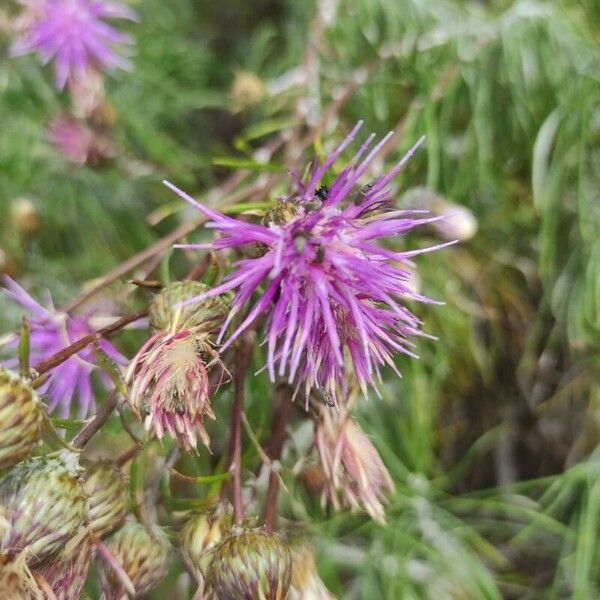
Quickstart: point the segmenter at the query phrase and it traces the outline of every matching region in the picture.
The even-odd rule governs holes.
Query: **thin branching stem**
[[[269,458],[273,464],[280,459],[286,438],[287,430],[287,425],[291,416],[292,404],[288,386],[282,385],[277,388],[277,405],[273,415],[272,426],[272,432],[267,451]],[[277,511],[277,500],[280,484],[280,475],[273,469],[271,472],[265,502],[264,515],[264,523],[267,530],[271,531],[276,527]]]

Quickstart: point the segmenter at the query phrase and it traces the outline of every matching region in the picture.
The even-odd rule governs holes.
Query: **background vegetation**
[[[213,204],[236,202],[235,191],[257,183],[268,191],[242,199],[263,206],[287,189],[285,168],[303,165],[345,134],[359,118],[380,135],[393,128],[398,134],[385,153],[388,165],[425,133],[428,141],[399,179],[397,197],[420,185],[472,211],[478,222],[477,235],[455,247],[418,259],[422,292],[447,304],[420,309],[427,331],[439,339],[419,342],[420,360],[398,359],[403,378],[387,377],[383,398],[360,402],[359,416],[397,483],[385,528],[360,515],[326,514],[291,471],[304,442],[301,413],[295,414],[295,442],[288,450],[284,479],[291,493],[281,495],[281,514],[310,522],[317,532],[320,574],[332,592],[343,598],[431,599],[600,598],[600,467],[596,449],[600,439],[600,7],[596,0],[324,0],[320,3],[266,0],[214,2],[203,0],[138,0],[140,23],[128,27],[138,42],[133,73],[117,73],[107,81],[108,113],[101,125],[117,149],[117,157],[97,165],[73,166],[48,143],[45,131],[51,119],[68,108],[69,98],[54,91],[50,74],[30,58],[7,59],[9,4],[0,8],[0,268],[15,275],[37,297],[50,288],[57,306],[193,216],[159,182],[166,177]],[[178,278],[197,257],[169,249],[116,280],[100,297],[117,314],[144,303],[145,295],[127,283],[131,277]],[[248,414],[260,440],[268,433],[271,407],[264,375],[249,380]],[[41,227],[28,234],[16,225],[13,207],[20,197],[31,199],[40,215]],[[0,298],[0,331],[13,331],[20,312]],[[92,452],[105,453],[120,427],[117,423],[94,442]],[[215,466],[205,455],[180,467],[204,475]],[[409,241],[414,247],[435,243],[437,232],[422,230]],[[131,357],[141,338],[134,332],[119,339],[122,350]],[[210,432],[218,449],[227,445],[226,424],[218,422]],[[244,463],[250,473],[261,461],[248,439]],[[169,581],[151,597],[163,599],[181,570],[176,564]],[[173,511],[191,508],[197,500],[173,499]],[[189,497],[203,498],[208,486],[196,486]],[[240,171],[239,179],[224,188],[215,187]]]

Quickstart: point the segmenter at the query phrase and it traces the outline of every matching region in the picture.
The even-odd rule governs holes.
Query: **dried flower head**
[[[49,308],[45,308],[39,304],[22,288],[9,277],[4,277],[0,279],[5,287],[0,294],[26,309],[30,323],[31,362],[36,363],[48,358],[77,340],[95,331],[91,323],[93,315],[81,316],[69,315],[56,310],[49,298]],[[72,404],[75,399],[79,407],[78,414],[79,418],[85,418],[95,406],[94,395],[92,387],[92,374],[96,369],[96,362],[91,348],[87,347],[53,369],[48,380],[39,391],[45,394],[46,402],[50,411],[58,409],[60,416],[64,418],[69,416]],[[108,341],[101,339],[99,343],[101,349],[115,362],[125,364],[126,360]],[[107,389],[111,386],[109,378],[101,374],[98,381]],[[6,346],[12,349],[17,348],[17,337],[10,339]],[[7,360],[3,363],[9,368],[16,365],[17,360]]]
[[[25,7],[21,20],[20,34],[12,45],[11,52],[13,56],[36,53],[43,64],[54,62],[55,85],[62,90],[68,82],[83,77],[91,70],[104,71],[113,68],[131,69],[131,62],[116,50],[122,50],[133,43],[132,38],[109,25],[105,20],[114,18],[137,20],[136,13],[121,3],[105,0],[20,0]]]
[[[146,594],[158,584],[167,574],[171,558],[171,545],[165,532],[157,527],[150,530],[142,524],[135,522],[129,522],[107,539],[106,544],[112,554],[133,583],[137,597]],[[104,600],[124,600],[128,597],[122,588],[122,584],[116,576],[111,566],[102,561],[96,561]]]
[[[349,363],[364,393],[379,374],[380,367],[386,364],[395,369],[393,354],[397,352],[413,355],[411,338],[423,335],[419,321],[404,304],[405,299],[431,302],[408,287],[410,258],[432,249],[394,251],[379,246],[376,240],[404,234],[433,219],[414,218],[414,210],[388,210],[392,196],[388,185],[412,154],[420,142],[390,171],[357,191],[357,185],[379,150],[389,140],[389,134],[363,158],[374,137],[369,137],[345,169],[326,188],[323,181],[334,162],[351,142],[360,127],[360,122],[339,147],[319,166],[314,166],[306,183],[295,177],[296,192],[282,202],[285,209],[274,211],[278,218],[263,225],[249,223],[228,217],[200,204],[170,183],[165,184],[209,218],[208,227],[217,229],[222,236],[208,246],[214,249],[240,248],[253,244],[263,249],[261,256],[241,259],[223,283],[187,302],[192,303],[235,289],[232,308],[221,332],[220,340],[234,317],[258,291],[258,298],[242,322],[223,345],[224,350],[261,314],[268,314],[266,329],[267,367],[271,379],[287,374],[289,382],[305,383],[306,396],[314,385],[336,400],[338,389],[344,389],[349,379]],[[180,247],[207,248],[207,244],[187,244]]]
[[[88,518],[89,528],[97,537],[101,538],[119,527],[127,515],[129,502],[128,491],[125,478],[121,470],[111,463],[99,462],[86,467],[84,477],[84,485],[88,500]]]
[[[0,469],[4,469],[17,463],[28,455],[38,442],[41,436],[41,429],[43,418],[43,408],[38,395],[24,379],[0,366]]]
[[[125,380],[131,385],[130,402],[133,410],[140,418],[144,418],[146,429],[153,431],[160,440],[167,431],[183,449],[192,450],[196,448],[198,436],[206,448],[211,443],[203,423],[205,418],[215,419],[210,402],[210,387],[209,373],[214,366],[221,370],[221,380],[224,367],[212,345],[212,334],[223,322],[226,311],[225,303],[218,298],[211,299],[198,306],[183,308],[179,306],[181,302],[207,289],[203,284],[191,282],[181,282],[168,287],[158,295],[151,307],[150,322],[156,331],[142,347],[132,361]]]
[[[76,454],[65,451],[54,457],[34,457],[15,466],[0,482],[0,514],[5,522],[5,526],[0,528],[0,557],[4,555],[14,555],[27,549],[30,565],[37,564],[60,551],[66,542],[76,535],[84,524],[87,516],[87,500],[80,477],[81,471]]]
[[[213,550],[207,576],[207,587],[217,600],[254,600],[258,599],[271,600],[282,600],[287,597],[291,578],[291,556],[287,546],[276,533],[268,533],[261,529],[248,529],[234,528],[230,534]]]
[[[395,488],[392,480],[377,451],[358,423],[345,411],[322,407],[320,411],[320,416],[315,426],[315,445],[318,451],[325,478],[325,485],[322,492],[323,503],[330,501],[333,507],[337,510],[343,506],[353,509],[364,508],[373,519],[381,523],[386,522],[382,503],[387,493],[393,492]]]

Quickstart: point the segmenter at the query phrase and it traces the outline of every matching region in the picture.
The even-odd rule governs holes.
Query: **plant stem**
[[[107,396],[104,402],[99,408],[94,417],[75,437],[71,443],[75,448],[83,448],[89,441],[100,429],[112,414],[118,403],[118,394],[114,391]]]
[[[277,390],[278,403],[273,415],[272,426],[272,432],[267,451],[269,457],[272,463],[280,459],[286,437],[286,431],[292,409],[292,402],[289,393],[289,388],[284,385],[280,385]],[[265,502],[264,515],[264,523],[267,530],[272,532],[275,527],[277,516],[277,500],[280,482],[279,474],[272,469],[270,476]]]
[[[140,319],[148,314],[148,307],[135,313],[122,317],[111,324],[78,340],[69,346],[40,362],[33,367],[38,376],[50,370],[63,363],[73,355],[80,351],[90,344],[102,337],[105,337],[123,328],[129,324]]]
[[[239,343],[237,350],[237,363],[234,376],[234,399],[231,413],[228,469],[232,474],[232,501],[234,512],[234,520],[236,525],[241,525],[243,518],[242,487],[241,482],[241,450],[242,418],[244,406],[244,391],[245,373],[248,365],[250,352],[247,336],[243,336]]]

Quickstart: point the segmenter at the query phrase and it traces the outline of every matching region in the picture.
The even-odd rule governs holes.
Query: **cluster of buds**
[[[393,481],[377,451],[361,427],[344,409],[338,410],[322,407],[315,425],[315,445],[318,451],[324,475],[322,493],[323,505],[329,500],[334,508],[338,510],[343,507],[354,509],[364,508],[373,519],[380,523],[386,522],[382,503],[386,494],[395,491]]]
[[[179,535],[179,545],[181,556],[186,568],[196,581],[198,585],[198,595],[203,594],[207,569],[211,556],[211,550],[220,543],[225,533],[231,527],[231,520],[228,515],[223,514],[223,510],[218,510],[211,514],[200,514],[189,519],[182,528]]]
[[[81,531],[85,524],[87,513],[87,499],[80,476],[82,471],[78,461],[78,455],[64,450],[59,455],[32,458],[16,465],[0,482],[0,514],[3,524],[0,528],[0,558],[26,552],[30,565],[37,565],[61,551],[66,543]]]
[[[88,522],[89,528],[98,538],[102,538],[119,527],[126,517],[128,510],[128,494],[124,475],[119,468],[112,464],[103,462],[93,464],[86,468],[84,487],[88,498]]]
[[[129,578],[135,589],[136,597],[142,596],[150,591],[164,578],[168,571],[171,557],[171,545],[165,532],[156,526],[150,529],[138,522],[131,521],[124,525],[106,540],[106,545],[114,558]],[[124,600],[128,597],[121,581],[116,574],[113,566],[103,561],[98,561],[97,568],[103,593],[102,600]]]
[[[37,394],[24,379],[0,366],[0,469],[10,467],[28,456],[40,439],[43,417],[41,401]]]
[[[197,438],[208,448],[211,441],[203,423],[205,418],[215,419],[210,402],[211,381],[208,376],[213,367],[217,367],[222,381],[226,370],[213,345],[213,334],[222,324],[227,313],[227,306],[221,297],[211,298],[202,303],[183,307],[181,303],[207,290],[206,285],[196,282],[177,282],[162,290],[153,301],[150,311],[150,323],[154,332],[133,359],[127,373],[126,380],[130,386],[130,404],[135,414],[144,420],[146,429],[153,431],[160,440],[166,431],[175,439],[179,446],[187,450],[196,450]]]
[[[217,600],[230,600],[234,598],[241,600],[267,599],[282,600],[287,597],[290,586],[292,569],[290,551],[278,534],[255,528],[245,529],[235,527],[230,533],[213,551],[207,573],[207,588]]]

